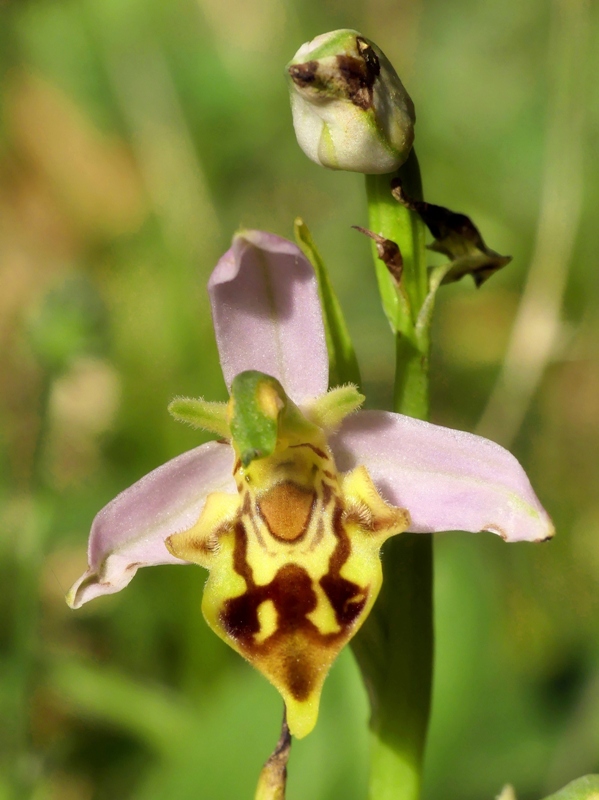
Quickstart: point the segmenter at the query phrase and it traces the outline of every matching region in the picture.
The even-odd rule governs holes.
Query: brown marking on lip
[[[322,483],[321,502],[321,512],[319,515],[318,522],[314,536],[309,548],[311,553],[321,542],[325,532],[324,520],[323,518],[329,504],[333,495],[333,488],[327,483],[323,481]]]
[[[200,555],[212,555],[218,551],[220,547],[219,537],[225,529],[227,525],[223,525],[217,529],[207,538],[196,537],[186,541],[184,555],[177,547],[173,547],[172,539],[176,534],[165,539],[165,545],[169,552],[176,557],[186,561],[194,561],[189,555],[195,551]]]
[[[374,533],[382,531],[388,531],[396,526],[403,526],[403,531],[410,525],[410,517],[408,512],[402,508],[390,508],[388,513],[384,515],[377,515],[372,517],[372,521],[369,529]]]
[[[285,481],[269,489],[258,501],[258,509],[271,534],[277,539],[288,542],[293,542],[305,535],[309,524],[317,496],[313,490],[304,488],[291,481]]]
[[[313,552],[318,546],[322,540],[325,531],[324,527],[324,523],[321,514],[317,521],[316,529],[312,538],[312,540],[308,549],[309,552]]]
[[[328,460],[328,456],[326,452],[311,443],[300,443],[302,444],[291,445],[290,449],[307,447],[311,449],[318,457],[324,460]]]
[[[357,503],[353,503],[345,510],[344,517],[344,522],[349,525],[352,524],[358,525],[363,530],[372,530],[373,528],[372,513],[366,504],[362,502]]]
[[[244,517],[244,521],[247,521],[246,524],[250,525],[258,543],[262,548],[266,550],[266,544],[260,528],[259,520],[256,518],[256,514],[252,513],[251,508],[249,494],[248,497],[248,512],[246,517]]]
[[[197,550],[203,553],[208,554],[212,554],[218,551],[219,547],[218,532],[214,532],[216,533],[207,539],[202,541],[196,540],[192,543],[192,547],[195,546]]]
[[[311,657],[311,647],[323,638],[316,627],[306,616],[316,609],[318,600],[310,578],[304,568],[292,563],[287,564],[280,569],[269,584],[261,587],[255,584],[250,566],[247,561],[247,534],[242,524],[237,524],[233,567],[246,581],[247,591],[239,597],[226,601],[220,615],[220,620],[224,628],[251,660],[264,660],[297,700],[302,700],[308,697],[317,678],[319,659]],[[260,630],[257,608],[266,600],[272,600],[277,613],[277,630],[263,642],[258,645],[253,638]]]
[[[251,514],[251,498],[249,493],[247,490],[242,493],[243,499],[240,510],[240,514]]]
[[[338,502],[333,514],[333,529],[337,538],[337,544],[330,558],[328,573],[321,578],[320,583],[334,610],[338,623],[344,631],[353,624],[365,605],[368,595],[368,587],[364,588],[355,583],[344,578],[340,574],[341,569],[348,559],[351,553],[351,543],[343,522],[343,509]]]
[[[368,589],[342,578],[339,573],[351,552],[351,544],[343,525],[341,504],[336,502],[333,524],[338,541],[329,563],[329,571],[320,583],[333,609],[340,628],[340,632],[323,634],[307,616],[317,609],[318,599],[311,577],[304,568],[291,562],[280,568],[271,582],[263,586],[255,584],[251,567],[247,560],[247,530],[242,520],[234,527],[235,541],[233,557],[233,568],[246,582],[246,590],[243,595],[225,601],[220,613],[220,623],[246,657],[261,667],[272,679],[285,686],[292,696],[299,701],[306,700],[317,685],[324,666],[331,663],[363,608],[368,596]],[[276,630],[262,642],[256,642],[255,636],[260,633],[259,606],[268,599],[273,602],[277,616]],[[335,496],[329,484],[323,484],[322,502],[327,505]]]
[[[290,467],[294,467],[295,463],[293,459],[289,459],[284,461],[279,462],[275,465],[275,469],[278,471],[284,471],[288,469]]]

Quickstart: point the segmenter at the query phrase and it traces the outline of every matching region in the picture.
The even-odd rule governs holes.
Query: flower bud
[[[309,158],[322,166],[370,174],[382,174],[395,171],[408,157],[414,138],[413,128],[415,117],[413,103],[388,59],[376,45],[355,31],[344,29],[321,35],[301,47],[287,68],[290,79],[291,104],[295,131],[300,146]]]

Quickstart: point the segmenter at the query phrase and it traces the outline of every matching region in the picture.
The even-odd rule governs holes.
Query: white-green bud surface
[[[295,132],[301,148],[310,159],[325,167],[369,174],[382,174],[395,171],[407,158],[413,143],[415,118],[413,103],[392,66],[384,54],[374,43],[352,30],[338,30],[317,37],[301,47],[287,67]]]

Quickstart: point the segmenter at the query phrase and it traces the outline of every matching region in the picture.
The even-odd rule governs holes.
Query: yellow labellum
[[[234,469],[238,495],[210,494],[198,522],[188,531],[171,536],[166,544],[174,555],[210,569],[201,608],[208,623],[217,634],[271,680],[286,702],[289,728],[298,739],[309,733],[316,723],[322,685],[334,658],[364,622],[380,590],[382,576],[379,549],[388,537],[406,530],[410,522],[408,513],[383,501],[364,466],[340,477],[323,434],[311,442],[289,444],[290,440],[280,436],[274,454],[254,460],[245,468],[238,459]]]

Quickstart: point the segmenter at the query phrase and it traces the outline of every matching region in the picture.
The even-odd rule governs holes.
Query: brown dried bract
[[[358,226],[351,226],[355,229],[372,239],[375,243],[379,259],[383,261],[387,267],[396,284],[400,283],[403,270],[403,259],[398,244],[368,229]]]
[[[407,196],[398,177],[391,181],[392,196],[402,205],[419,214],[436,240],[428,248],[446,255],[451,259],[451,267],[443,279],[444,284],[457,281],[467,274],[471,274],[478,288],[497,271],[508,264],[512,260],[512,256],[503,256],[487,247],[479,231],[469,217],[463,214],[454,212],[444,207],[413,199]]]

